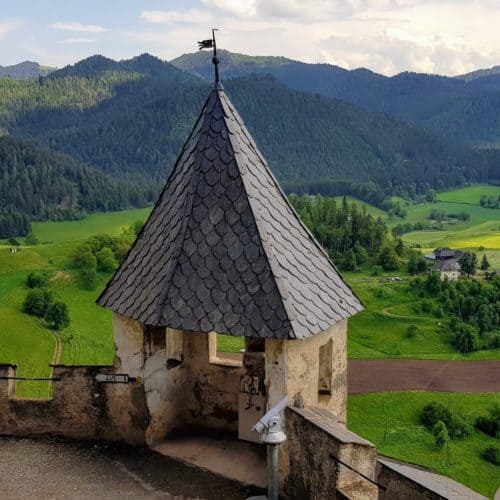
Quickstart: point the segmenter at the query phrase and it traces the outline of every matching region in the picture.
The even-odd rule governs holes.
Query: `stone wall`
[[[316,407],[298,408],[289,407],[285,412],[287,440],[282,447],[282,468],[281,473],[284,489],[289,498],[316,499],[336,498],[344,496],[348,498],[360,498],[360,496],[352,496],[352,492],[363,493],[363,498],[378,498],[378,488],[374,483],[376,479],[376,448],[370,443],[351,432],[328,410]]]
[[[0,434],[14,436],[32,436],[51,435],[84,440],[102,439],[122,441],[132,444],[145,444],[145,431],[149,418],[145,405],[144,392],[141,385],[134,382],[126,384],[110,384],[98,382],[95,377],[99,374],[108,374],[114,372],[112,367],[93,367],[86,366],[70,367],[59,365],[53,367],[52,398],[47,400],[25,399],[15,397],[14,388],[16,369],[11,365],[0,365]]]
[[[487,499],[463,485],[451,479],[410,464],[382,457],[379,457],[377,461],[377,480],[380,486],[380,500],[404,499],[407,500],[441,500],[450,498],[474,500],[485,500]]]

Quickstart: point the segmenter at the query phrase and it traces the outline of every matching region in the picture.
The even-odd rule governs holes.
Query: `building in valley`
[[[448,259],[446,260],[438,260],[431,268],[432,271],[439,272],[442,280],[446,278],[453,281],[457,280],[460,276],[461,267],[459,262],[454,259]]]

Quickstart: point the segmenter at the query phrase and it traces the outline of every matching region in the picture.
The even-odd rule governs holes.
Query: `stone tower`
[[[287,394],[292,404],[322,406],[344,420],[346,411],[346,319],[363,308],[313,236],[301,222],[268,167],[251,136],[220,84],[216,82],[149,218],[128,255],[98,300],[99,305],[111,308],[114,313],[114,334],[117,351],[116,369],[143,380],[151,422],[148,429],[148,441],[153,442],[186,425],[235,432],[242,417],[241,394],[251,393],[259,403],[252,420]],[[215,333],[247,338],[243,362],[218,358]],[[247,415],[244,426],[251,425]]]

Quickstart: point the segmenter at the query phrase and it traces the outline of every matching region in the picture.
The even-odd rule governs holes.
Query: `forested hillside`
[[[145,186],[115,180],[96,170],[88,167],[68,156],[29,142],[5,136],[0,138],[0,238],[16,235],[22,235],[28,233],[30,220],[60,219],[77,218],[88,212],[117,210],[130,206],[141,206],[152,201],[155,195],[153,189]]]
[[[221,51],[221,63],[227,67],[225,78],[235,77],[252,73],[269,74],[291,88],[324,95],[361,106],[371,111],[383,112],[407,121],[417,121],[440,135],[473,143],[500,143],[500,78],[498,68],[483,70],[455,78],[405,72],[389,78],[365,69],[348,70],[329,64],[308,64],[283,58],[255,57]],[[184,55],[172,61],[175,66],[205,78],[211,79],[210,56],[206,51]]]
[[[0,123],[2,128],[17,136],[33,139],[113,174],[157,181],[163,180],[171,167],[210,89],[210,84],[148,55],[143,55],[131,60],[117,62],[98,55],[53,73],[41,81],[16,82],[9,79],[0,79]],[[411,124],[404,124],[385,115],[372,113],[337,100],[292,90],[269,76],[248,76],[225,82],[227,92],[240,112],[280,181],[288,188],[301,192],[307,190],[333,193],[341,191],[348,185],[372,181],[389,193],[401,185],[412,185],[414,189],[441,188],[466,182],[485,181],[496,175],[495,166],[489,159],[455,143],[447,142]]]

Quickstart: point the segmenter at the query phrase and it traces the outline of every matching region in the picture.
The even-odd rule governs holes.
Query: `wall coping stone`
[[[411,481],[441,496],[445,499],[452,499],[456,500],[460,499],[475,500],[486,500],[486,498],[462,484],[449,478],[414,465],[380,456],[376,459],[378,463],[390,469],[407,478]]]
[[[362,438],[348,429],[342,421],[341,421],[327,409],[315,407],[298,408],[292,406],[288,406],[288,409],[298,414],[323,431],[330,435],[343,444],[353,444],[366,446],[374,448],[376,447],[370,442]]]

